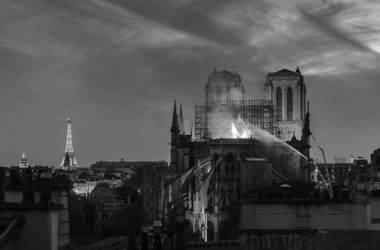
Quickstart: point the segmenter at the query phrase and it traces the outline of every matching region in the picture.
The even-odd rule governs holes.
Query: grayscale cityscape
[[[0,250],[232,250],[323,250],[380,249],[380,120],[379,116],[380,72],[380,2],[344,0],[92,0],[1,0],[0,5],[0,188]]]

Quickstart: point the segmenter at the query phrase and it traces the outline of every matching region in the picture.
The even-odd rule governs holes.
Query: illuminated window
[[[289,121],[293,120],[293,92],[291,87],[289,87],[287,91],[287,120]]]
[[[277,112],[278,120],[283,120],[281,119],[282,115],[282,91],[280,87],[278,87],[276,93],[276,98]]]

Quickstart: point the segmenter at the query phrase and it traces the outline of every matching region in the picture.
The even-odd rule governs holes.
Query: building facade
[[[270,100],[276,107],[277,115],[277,119],[279,122],[279,137],[283,140],[288,141],[295,135],[296,138],[301,138],[302,129],[307,109],[306,104],[306,88],[303,77],[298,67],[295,72],[285,69],[278,71],[279,72],[268,73],[265,84],[265,96],[266,100]]]

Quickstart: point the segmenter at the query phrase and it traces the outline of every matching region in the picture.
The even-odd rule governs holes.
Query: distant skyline
[[[363,156],[367,158],[380,144],[379,92],[380,64],[380,2],[373,0],[320,0],[265,0],[260,1],[242,0],[233,1],[221,0],[83,0],[79,1],[59,0],[2,0],[0,6],[0,161],[2,166],[17,165],[22,153],[26,152],[30,164],[59,165],[64,153],[66,134],[66,121],[69,114],[72,120],[73,146],[79,166],[88,166],[95,161],[169,160],[169,132],[174,99],[183,104],[185,121],[189,128],[194,119],[194,105],[203,102],[205,80],[214,68],[238,71],[241,76],[249,99],[259,99],[264,97],[265,74],[287,68],[294,71],[298,65],[304,75],[311,112],[311,130],[331,161],[336,157]],[[312,157],[323,159],[313,143]]]

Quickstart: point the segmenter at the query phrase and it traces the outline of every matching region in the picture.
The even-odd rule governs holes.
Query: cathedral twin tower
[[[245,89],[240,76],[237,72],[224,70],[222,71],[213,70],[209,75],[205,84],[205,103],[196,106],[195,115],[195,140],[203,140],[207,138],[230,138],[231,122],[236,122],[240,118],[250,126],[249,129],[256,127],[265,130],[281,139],[285,141],[290,141],[293,137],[300,139],[302,135],[302,130],[306,114],[306,88],[303,76],[298,68],[294,71],[285,69],[275,72],[268,73],[264,86],[265,94],[265,100],[247,100],[245,97]]]
[[[265,96],[266,100],[270,100],[276,106],[277,116],[279,123],[279,129],[278,134],[280,138],[286,141],[290,140],[294,134],[297,138],[301,138],[303,123],[307,111],[306,108],[306,87],[304,83],[304,79],[298,67],[295,72],[285,69],[272,73],[268,73],[265,84]]]

